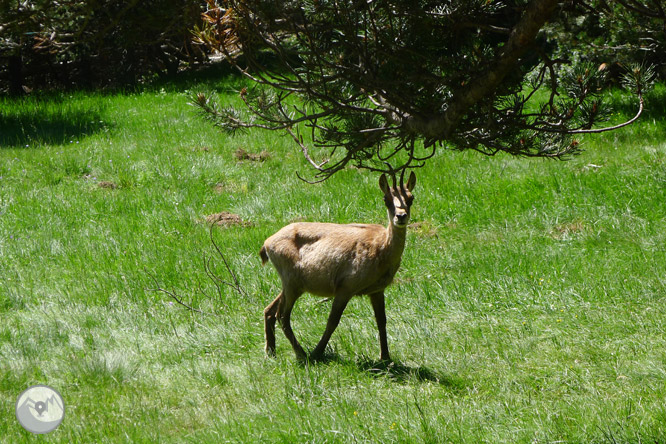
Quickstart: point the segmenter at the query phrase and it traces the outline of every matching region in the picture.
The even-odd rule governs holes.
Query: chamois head
[[[394,175],[393,180],[393,187],[389,186],[385,173],[380,178],[379,185],[384,194],[384,201],[389,213],[389,218],[392,225],[398,228],[402,228],[406,227],[409,221],[410,213],[410,208],[413,200],[413,196],[411,192],[414,188],[416,183],[416,176],[412,171],[406,185],[404,183],[404,173],[400,179],[400,185],[398,186]]]

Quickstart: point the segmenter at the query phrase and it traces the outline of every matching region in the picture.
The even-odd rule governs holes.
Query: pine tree
[[[523,156],[565,159],[581,151],[577,137],[582,133],[606,131],[625,124],[600,129],[594,127],[609,117],[600,93],[606,71],[603,65],[564,65],[544,27],[564,13],[557,0],[446,0],[293,0],[229,0],[219,7],[210,0],[209,26],[199,33],[200,40],[220,49],[227,59],[253,81],[253,87],[240,90],[244,109],[223,108],[217,105],[214,96],[198,93],[192,100],[216,125],[230,132],[255,127],[289,133],[316,171],[314,180],[324,180],[349,165],[395,174],[421,165],[441,147],[458,150],[475,150],[490,156],[502,152]],[[643,109],[643,94],[651,70],[636,66],[626,72],[625,83],[637,95],[637,117]],[[327,160],[319,161],[314,153],[325,154]]]

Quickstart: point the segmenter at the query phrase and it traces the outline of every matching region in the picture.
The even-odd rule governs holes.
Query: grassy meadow
[[[210,88],[232,103],[242,82],[234,75],[218,72],[124,93],[61,93],[0,102],[0,443],[222,443],[278,442],[549,443],[666,443],[666,88],[660,86],[647,97],[647,112],[637,125],[584,139],[584,154],[566,162],[484,156],[443,150],[417,173],[416,197],[402,267],[387,294],[388,338],[394,364],[381,366],[375,323],[369,301],[361,297],[351,301],[330,344],[326,362],[300,365],[281,331],[277,330],[277,358],[264,357],[263,308],[278,294],[280,281],[272,266],[262,267],[257,253],[264,239],[284,225],[297,220],[386,223],[377,174],[350,169],[317,186],[304,183],[295,175],[312,173],[289,137],[257,130],[229,138],[198,117],[187,103],[191,92]],[[56,387],[66,401],[66,417],[58,429],[47,435],[32,435],[21,428],[13,414],[18,394],[34,383]],[[314,347],[323,331],[331,304],[304,294],[293,311],[293,329],[306,349]],[[208,216],[223,212],[237,215],[211,233],[240,281],[242,292],[208,279],[205,263],[225,281],[231,280],[210,239]],[[614,93],[618,120],[633,113],[630,97]],[[205,314],[188,311],[156,287],[176,293]],[[238,149],[254,154],[267,151],[261,159],[238,159]]]

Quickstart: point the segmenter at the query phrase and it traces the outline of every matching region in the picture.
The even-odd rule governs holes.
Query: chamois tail
[[[265,265],[269,258],[267,254],[265,246],[262,246],[259,253],[260,256],[262,261],[262,265]]]

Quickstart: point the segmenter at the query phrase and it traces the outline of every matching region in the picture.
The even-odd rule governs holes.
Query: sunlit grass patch
[[[0,387],[7,415],[0,415],[0,441],[29,442],[34,438],[18,426],[11,410],[18,394],[32,383],[56,386],[67,403],[66,420],[47,440],[61,442],[662,442],[666,437],[665,319],[666,147],[663,140],[663,87],[651,94],[646,119],[619,132],[583,139],[587,152],[566,163],[441,151],[418,175],[406,250],[394,285],[387,290],[388,337],[394,364],[379,363],[376,325],[366,297],[351,301],[322,363],[301,365],[278,329],[277,359],[264,358],[263,309],[279,292],[279,278],[271,266],[262,267],[258,251],[264,239],[291,221],[386,223],[386,217],[376,176],[352,169],[336,175],[323,185],[307,185],[295,176],[309,167],[289,140],[273,133],[249,132],[231,140],[195,117],[186,101],[197,84],[108,95],[82,93],[0,102],[0,110],[9,132],[0,136]],[[305,295],[292,312],[294,328],[305,348],[312,349],[323,331],[331,304]],[[225,222],[211,232],[245,291],[212,284],[204,265],[215,253],[206,216]],[[192,312],[157,290],[152,277],[210,316]],[[225,95],[238,84],[233,76],[214,86]],[[227,279],[222,262],[213,262],[215,272]],[[259,157],[238,159],[239,148]],[[224,100],[238,101],[231,92]]]

